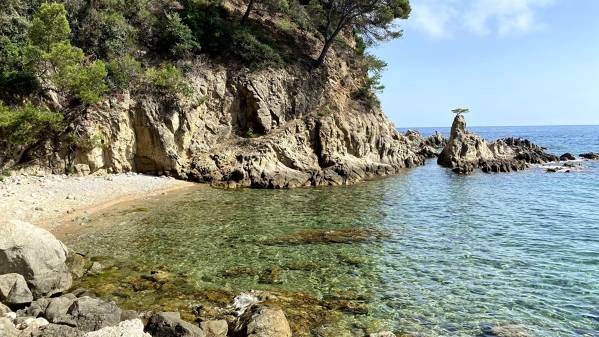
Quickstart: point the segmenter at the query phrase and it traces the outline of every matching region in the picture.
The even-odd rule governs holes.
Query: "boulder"
[[[6,317],[0,317],[0,336],[7,337],[17,337],[19,332],[13,323],[12,320]]]
[[[96,331],[86,333],[83,337],[153,337],[149,334],[144,332],[144,325],[140,319],[136,319],[132,320],[128,320],[120,322],[117,326],[111,327],[106,327]]]
[[[11,312],[12,312],[12,310],[4,304],[0,303],[0,317],[2,317],[7,314]]]
[[[205,321],[200,323],[200,328],[203,330],[207,337],[226,337],[228,332],[228,325],[227,321],[223,320],[215,320],[213,321]]]
[[[66,314],[71,315],[78,329],[88,332],[98,330],[110,326],[115,326],[120,322],[121,310],[112,302],[106,302],[98,299],[85,296],[83,297],[77,298],[69,308]]]
[[[154,337],[205,337],[206,335],[202,329],[197,326],[182,320],[178,312],[161,312],[151,316],[144,330]]]
[[[576,160],[576,157],[570,153],[565,153],[560,156],[559,160],[562,161]]]
[[[582,158],[590,160],[599,160],[599,153],[589,152],[590,153],[585,153],[578,155]]]
[[[511,324],[507,324],[505,325],[494,325],[483,329],[483,333],[487,336],[500,337],[530,337],[532,336],[527,329],[523,325]]]
[[[239,318],[235,327],[235,332],[240,333],[244,336],[253,337],[291,337],[292,335],[290,327],[282,309],[269,307],[261,305],[255,305],[246,310]]]
[[[49,232],[26,222],[18,221],[11,221],[4,223],[0,223],[0,266],[0,274],[16,273],[22,275],[28,284],[34,298],[38,298],[51,295],[65,291],[71,286],[72,280],[70,272],[65,263],[68,253],[68,249]]]
[[[33,296],[31,292],[28,287],[26,282],[22,275],[14,273],[2,275],[0,277],[0,301],[8,305],[21,305],[31,303],[33,300]]]
[[[42,316],[52,323],[72,325],[73,326],[77,325],[73,317],[67,313],[77,298],[72,294],[68,294],[63,296],[55,298],[51,298]]]

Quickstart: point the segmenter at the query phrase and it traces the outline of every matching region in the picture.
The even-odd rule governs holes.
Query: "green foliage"
[[[247,30],[241,29],[236,31],[232,37],[231,45],[237,56],[247,65],[252,68],[273,66],[271,67],[280,67],[285,64],[280,54],[273,48],[271,46],[260,41],[251,33]]]
[[[246,138],[255,138],[256,136],[255,132],[254,132],[253,128],[249,127],[246,132]]]
[[[63,4],[53,3],[43,3],[40,8],[39,12],[34,17],[31,26],[29,29],[29,38],[33,46],[38,47],[44,51],[49,51],[53,44],[71,40],[70,39],[71,30],[66,15],[67,13]]]
[[[9,108],[0,103],[0,134],[10,143],[20,145],[32,145],[39,141],[44,139],[53,133],[60,131],[64,127],[62,114],[50,112],[49,110],[36,107],[31,104],[26,104],[25,106],[14,109]]]
[[[385,87],[381,82],[382,76],[382,71],[387,67],[387,63],[371,54],[364,54],[364,64],[367,75],[365,80],[363,84],[358,93],[358,96],[364,98],[374,101],[376,100],[376,93],[379,93],[383,91]]]
[[[56,81],[59,86],[65,89],[75,97],[81,100],[83,103],[90,104],[96,103],[101,100],[102,96],[108,89],[105,80],[107,73],[106,67],[103,61],[97,60],[88,65],[78,65],[67,67],[64,71],[59,73],[60,75]]]
[[[112,89],[120,90],[124,90],[129,88],[131,84],[135,83],[138,80],[142,73],[141,64],[134,57],[127,55],[120,58],[110,60],[107,66],[108,78],[109,83]]]
[[[171,97],[180,94],[187,96],[191,95],[191,89],[187,84],[183,76],[176,66],[169,64],[162,65],[158,68],[152,67],[148,69],[145,74],[145,81],[150,89],[158,93]]]
[[[164,46],[164,49],[170,51],[171,55],[177,58],[183,58],[191,56],[192,54],[200,49],[200,45],[196,40],[190,28],[182,22],[180,16],[176,13],[167,13],[165,16],[163,29],[164,33],[160,40],[160,45]]]
[[[36,78],[30,73],[23,70],[23,54],[24,50],[22,45],[14,42],[7,36],[0,36],[0,99],[10,100],[14,98],[24,97],[37,91],[39,84]]]
[[[0,182],[4,181],[7,178],[11,176],[11,172],[9,170],[5,169],[1,169],[0,172]]]
[[[452,113],[459,115],[470,112],[470,109],[468,108],[455,108],[457,109],[452,109]]]

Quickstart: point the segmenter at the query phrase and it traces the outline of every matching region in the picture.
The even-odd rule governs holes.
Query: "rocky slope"
[[[523,170],[531,164],[541,164],[560,160],[556,156],[548,153],[542,148],[525,139],[504,138],[491,142],[487,142],[479,136],[466,130],[466,120],[462,114],[458,114],[453,121],[450,137],[438,158],[438,165],[450,168],[455,172],[461,174],[470,174],[477,168],[485,172],[509,172]]]

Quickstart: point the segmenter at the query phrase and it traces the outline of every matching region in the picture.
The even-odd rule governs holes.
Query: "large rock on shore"
[[[283,311],[278,308],[273,308],[261,305],[254,305],[249,308],[240,316],[235,328],[234,331],[242,336],[253,337],[291,337],[292,335],[290,327]]]
[[[26,222],[18,221],[0,223],[0,271],[0,275],[14,273],[22,275],[26,281],[32,293],[34,298],[48,296],[65,291],[71,286],[72,280],[71,275],[65,263],[68,253],[67,248],[49,232]]]
[[[525,139],[509,138],[502,139],[489,143],[476,134],[467,131],[465,118],[461,114],[456,116],[453,122],[449,139],[438,159],[438,165],[450,168],[455,172],[461,174],[469,174],[478,168],[485,172],[509,172],[523,170],[531,164],[540,164],[560,160],[556,156],[547,153],[540,147]]]
[[[144,330],[154,337],[206,337],[206,335],[200,327],[187,322],[181,319],[179,312],[162,312],[153,315],[149,320]]]

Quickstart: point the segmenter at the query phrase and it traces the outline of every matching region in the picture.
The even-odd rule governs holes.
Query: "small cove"
[[[536,336],[599,336],[599,213],[596,201],[599,197],[599,168],[596,163],[584,161],[585,171],[568,174],[549,174],[538,168],[519,173],[460,177],[430,162],[424,166],[396,176],[346,187],[281,190],[221,190],[202,187],[170,193],[140,205],[134,203],[91,217],[91,222],[65,237],[67,245],[96,258],[107,267],[101,275],[83,280],[80,285],[89,287],[127,307],[141,309],[150,306],[186,310],[192,317],[194,304],[203,303],[205,310],[225,304],[240,292],[258,290],[268,292],[271,301],[285,308],[298,335],[331,336],[361,336],[370,332],[391,330],[415,336],[483,336],[487,326],[507,324],[523,325]],[[558,153],[564,148],[574,152],[598,151],[597,127],[588,127],[586,138],[580,139],[581,130],[521,130],[522,134]],[[173,276],[168,284],[149,284],[143,276],[153,270],[165,270]],[[502,130],[486,130],[491,135],[511,135],[515,132],[510,128]]]

